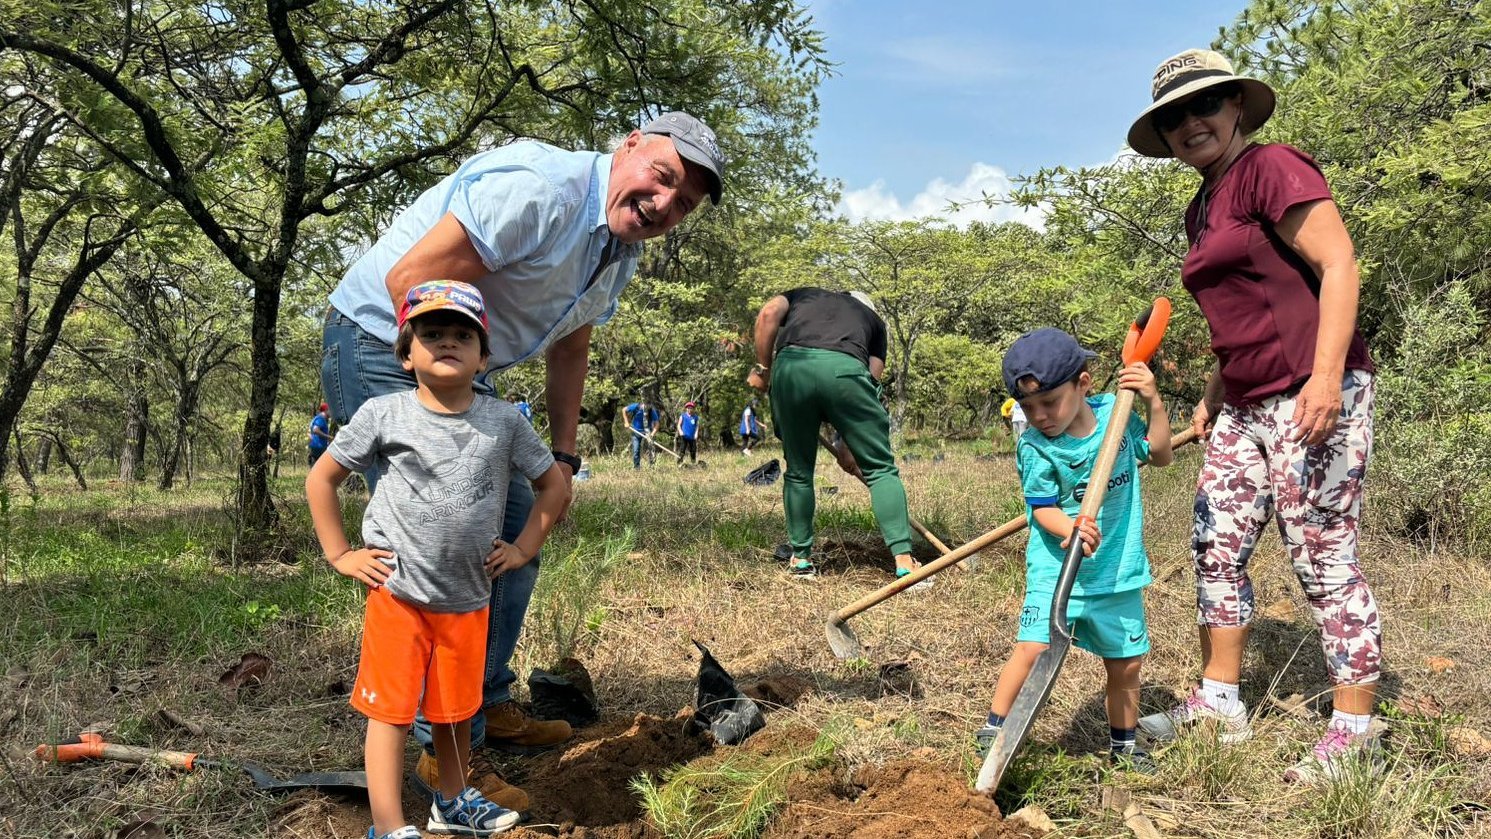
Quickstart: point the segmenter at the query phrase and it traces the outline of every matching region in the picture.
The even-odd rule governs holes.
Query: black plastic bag
[[[545,720],[564,720],[576,727],[588,725],[599,719],[600,709],[591,677],[582,663],[572,657],[560,661],[553,672],[534,667],[527,680],[534,717]]]
[[[723,668],[704,645],[695,640],[693,642],[702,654],[696,683],[694,724],[702,729],[708,729],[720,744],[736,745],[767,724],[759,707],[738,689],[732,677]]]
[[[778,459],[774,458],[768,462],[752,470],[743,479],[744,483],[755,486],[768,486],[774,483],[782,474],[781,466]]]

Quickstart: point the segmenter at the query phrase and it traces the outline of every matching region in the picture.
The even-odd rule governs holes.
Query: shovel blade
[[[303,773],[281,781],[272,779],[269,784],[261,784],[255,777],[256,785],[261,789],[277,792],[286,792],[299,789],[311,788],[325,792],[342,793],[367,792],[367,779],[364,771],[342,771],[340,772],[321,772]]]
[[[997,788],[1005,772],[1026,738],[1036,717],[1047,701],[1070,647],[1070,639],[1056,634],[1047,649],[1041,653],[1016,698],[998,736],[988,752],[975,783],[975,791],[991,796]]]
[[[844,660],[862,658],[866,656],[866,651],[852,630],[845,621],[836,614],[830,617],[825,625],[825,634],[828,642],[837,659]]]

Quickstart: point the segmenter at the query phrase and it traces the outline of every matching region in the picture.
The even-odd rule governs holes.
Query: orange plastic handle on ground
[[[193,769],[198,754],[173,751],[149,749],[106,743],[98,733],[86,732],[78,736],[78,742],[74,743],[38,745],[33,754],[40,760],[59,763],[72,763],[88,760],[111,760],[140,764],[150,762],[158,762],[170,766],[187,770]]]
[[[1171,304],[1167,297],[1158,297],[1150,308],[1131,325],[1122,353],[1122,359],[1125,367],[1135,362],[1148,362],[1158,347],[1165,333],[1171,313]]]

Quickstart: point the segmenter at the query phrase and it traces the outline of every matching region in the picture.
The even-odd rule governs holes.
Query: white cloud
[[[989,44],[971,43],[944,37],[919,37],[892,42],[885,47],[885,52],[894,59],[909,66],[908,75],[921,80],[934,81],[941,86],[986,83],[1006,75],[1004,68],[991,58]],[[897,76],[904,72],[898,69]]]
[[[935,179],[906,203],[887,189],[883,181],[876,181],[868,187],[844,192],[836,210],[854,223],[865,220],[900,221],[939,216],[960,227],[974,221],[994,223],[1017,221],[1038,230],[1043,230],[1045,212],[1039,208],[1029,209],[1002,202],[1009,197],[1013,185],[1003,168],[976,161],[961,182],[954,184],[940,178]],[[962,205],[955,211],[949,208],[953,204]]]

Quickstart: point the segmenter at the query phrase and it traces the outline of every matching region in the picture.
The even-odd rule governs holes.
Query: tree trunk
[[[39,449],[36,460],[36,470],[38,474],[45,475],[48,473],[53,445],[52,441],[48,438],[43,437],[39,445]]]
[[[181,463],[189,427],[196,413],[201,383],[188,381],[182,384],[175,407],[172,433],[162,465],[161,475],[157,485],[160,490],[168,490],[172,488],[176,473]]]
[[[255,285],[251,348],[251,392],[239,456],[237,506],[237,543],[253,549],[270,547],[270,539],[277,517],[269,490],[267,449],[280,376],[280,367],[276,352],[276,329],[284,266],[265,266]]]
[[[128,375],[129,391],[126,402],[126,409],[124,442],[121,454],[119,479],[124,482],[140,481],[144,461],[149,405],[143,384],[144,370],[143,358],[137,357],[130,362]]]
[[[15,456],[18,470],[29,491],[34,498],[38,493],[38,488],[33,479],[29,465],[25,457],[23,444],[17,427],[13,433],[15,444]]]
[[[72,472],[80,488],[86,491],[88,486],[79,466],[72,457],[68,449],[65,445],[59,438],[52,437],[56,447],[58,455],[69,468]]]

